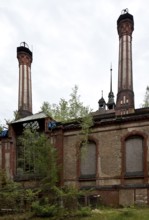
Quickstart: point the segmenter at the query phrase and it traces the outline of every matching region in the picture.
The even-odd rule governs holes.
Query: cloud
[[[48,101],[51,103],[57,103],[61,97],[68,99],[72,87],[77,83],[81,96],[81,100],[95,110],[98,108],[98,101],[101,96],[101,90],[103,90],[105,99],[107,100],[110,85],[110,66],[112,61],[113,71],[113,89],[116,98],[117,91],[118,57],[118,47],[117,20],[123,8],[129,8],[129,12],[134,15],[135,27],[133,35],[133,56],[134,88],[136,103],[137,108],[143,100],[145,89],[148,84],[148,74],[149,46],[148,39],[149,35],[148,26],[148,1],[134,0],[127,0],[123,1],[115,0],[111,1],[95,0],[48,0],[21,0],[8,0],[6,1],[1,1],[0,12],[0,26],[1,30],[0,41],[0,56],[1,78],[0,82],[1,94],[0,122],[5,118],[10,119],[13,117],[13,111],[17,109],[18,103],[18,73],[19,75],[18,62],[16,56],[16,48],[23,41],[27,42],[33,52],[32,74],[33,102],[33,108],[34,112],[39,111],[43,101]]]

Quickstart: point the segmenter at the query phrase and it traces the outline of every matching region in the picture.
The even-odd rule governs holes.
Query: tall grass
[[[95,213],[90,217],[84,218],[82,219],[85,220],[149,220],[149,208],[126,208],[122,209],[103,209],[98,213],[95,214]],[[82,218],[75,218],[72,220],[81,220]]]
[[[124,208],[122,209],[99,209],[97,213],[93,212],[92,216],[87,217],[83,217],[67,218],[67,220],[149,220],[149,208]],[[0,220],[23,220],[30,219],[30,217],[32,217],[28,214],[24,214],[20,215],[0,216]],[[49,218],[31,218],[33,220],[49,220]],[[51,217],[50,219],[52,220]],[[58,220],[60,219],[55,219]]]

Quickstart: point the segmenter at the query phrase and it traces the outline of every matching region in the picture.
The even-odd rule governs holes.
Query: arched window
[[[140,136],[133,135],[135,136],[133,136],[128,137],[125,141],[125,174],[128,175],[143,175],[144,169],[143,160],[144,162],[144,155],[143,138]]]
[[[80,178],[95,178],[96,174],[96,144],[93,142],[91,141],[90,140],[86,146],[82,145],[80,151],[81,151],[80,154]]]

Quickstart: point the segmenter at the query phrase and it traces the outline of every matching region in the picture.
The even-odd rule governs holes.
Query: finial
[[[110,71],[112,71],[112,62],[111,64]]]
[[[29,48],[28,44],[25,42],[21,42],[20,45],[21,46]]]
[[[112,64],[111,62],[110,75],[110,92],[112,92]]]
[[[103,99],[103,90],[101,90],[101,96]]]
[[[121,12],[121,14],[125,14],[129,12],[127,7],[125,10],[124,8]]]
[[[108,96],[109,100],[108,98],[108,104],[107,102],[108,109],[114,109],[115,108],[114,95],[114,94],[112,90],[112,64],[111,62],[110,71],[110,91]]]

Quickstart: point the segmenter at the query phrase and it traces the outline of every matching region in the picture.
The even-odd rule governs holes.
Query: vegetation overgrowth
[[[67,217],[67,220],[141,220],[148,220],[149,218],[149,208],[139,207],[135,207],[133,208],[123,208],[119,209],[109,208],[101,208],[93,210],[92,210],[90,215],[86,217],[86,216],[79,215],[75,217]],[[37,220],[59,220],[66,219],[66,217],[52,217],[48,218],[44,217],[45,218],[37,217],[33,217],[31,213],[23,213],[25,214],[10,215],[4,216],[0,216],[0,220],[24,220],[28,219]]]
[[[146,92],[145,93],[143,102],[142,106],[143,108],[148,107],[149,107],[149,86],[146,87]]]
[[[38,175],[38,186],[35,188],[23,188],[22,185],[8,179],[4,170],[0,170],[0,214],[5,216],[0,216],[0,220],[11,220],[9,219],[18,220],[31,219],[36,220],[47,219],[51,219],[60,220],[58,219],[77,220],[81,219],[88,220],[123,220],[127,219],[132,220],[149,220],[149,208],[137,208],[109,209],[100,207],[97,209],[92,210],[91,207],[85,207],[78,203],[79,197],[84,195],[84,193],[72,187],[66,187],[62,188],[58,187],[58,168],[57,163],[56,150],[45,134],[39,133],[35,130],[29,129],[25,129],[22,135],[19,139],[20,145],[25,151],[24,157],[20,159],[19,163],[23,165],[24,159],[32,172],[35,174],[34,179],[35,181]],[[81,126],[81,135],[83,134],[85,143],[87,142],[90,129],[93,123],[89,107],[84,107],[82,102],[80,102],[77,92],[79,88],[75,86],[69,100],[67,101],[61,98],[59,105],[51,105],[47,102],[42,105],[42,110],[51,117],[63,123],[71,122],[74,120]],[[25,175],[24,170],[20,167],[18,174],[21,176]],[[147,87],[147,93],[149,90]],[[10,213],[14,213],[11,216]],[[148,101],[148,96],[146,98]]]
[[[57,161],[58,161],[56,149],[52,142],[46,134],[39,132],[33,127],[27,127],[17,139],[17,173],[16,177],[20,179],[27,178],[29,181],[31,179],[36,182],[36,187],[32,188],[26,188],[22,185],[12,181],[7,178],[5,170],[1,170],[0,175],[0,211],[4,214],[11,213],[32,212],[32,215],[38,217],[52,217],[56,219],[65,217],[84,216],[90,216],[92,210],[88,207],[82,207],[79,203],[79,197],[83,195],[83,193],[76,189],[70,186],[64,187],[63,188],[59,187],[59,176],[58,174],[61,167],[58,167]],[[48,103],[43,103],[42,109],[45,113],[55,120],[61,123],[68,123],[74,121],[82,128],[80,132],[84,147],[88,140],[88,135],[93,122],[89,107],[84,107],[82,102],[80,102],[80,97],[78,94],[78,87],[75,86],[68,101],[61,99],[58,105],[51,105]]]
[[[84,106],[83,102],[80,101],[80,96],[78,93],[78,87],[79,86],[75,85],[70,94],[70,99],[68,100],[63,99],[65,98],[61,98],[58,104],[51,104],[48,102],[44,102],[42,106],[41,105],[41,110],[47,114],[48,116],[52,118],[58,122],[61,122],[62,124],[69,123],[73,123],[73,122],[77,123],[80,127],[81,128],[80,133],[83,140],[83,145],[85,146],[88,140],[88,136],[90,132],[91,128],[93,124],[93,120],[92,113],[91,115],[92,109],[88,106]]]

